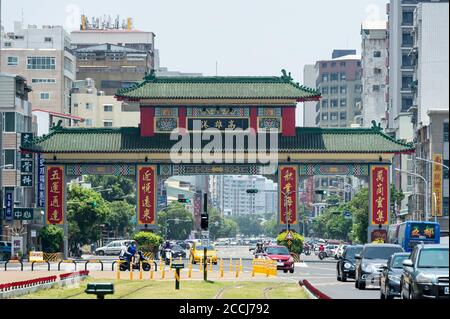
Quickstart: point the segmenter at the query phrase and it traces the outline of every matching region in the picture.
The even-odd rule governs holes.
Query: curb
[[[304,288],[308,294],[308,295],[312,295],[314,299],[321,299],[328,300],[333,299],[327,295],[323,293],[319,290],[313,286],[306,280],[300,280],[299,283],[300,286]]]

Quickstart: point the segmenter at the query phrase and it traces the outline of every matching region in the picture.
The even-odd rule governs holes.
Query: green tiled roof
[[[132,100],[147,99],[292,99],[300,102],[305,101],[316,100],[320,98],[320,92],[314,89],[305,87],[295,83],[290,75],[286,75],[286,71],[282,70],[283,74],[281,77],[180,77],[156,77],[152,74],[146,76],[143,81],[132,87],[118,90],[116,97],[120,99],[128,99]]]
[[[177,141],[170,141],[170,134],[157,134],[152,137],[141,137],[139,128],[58,128],[46,136],[34,140],[29,144],[23,146],[23,150],[36,152],[51,153],[153,153],[168,152]],[[398,141],[384,134],[379,128],[358,128],[354,129],[346,128],[297,128],[295,137],[278,136],[279,152],[287,153],[291,152],[308,153],[402,153],[415,151],[413,145]],[[252,151],[246,144],[244,149]],[[204,146],[210,141],[202,141]]]

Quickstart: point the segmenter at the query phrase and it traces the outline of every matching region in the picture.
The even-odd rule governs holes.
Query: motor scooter
[[[142,270],[148,272],[146,271],[150,271],[151,267],[151,266],[148,262],[149,259],[144,256],[142,252],[143,251],[138,251],[136,255],[131,257],[129,253],[127,253],[124,255],[119,257],[119,260],[123,261],[120,265],[120,270],[122,271],[126,271],[130,270],[130,259],[132,262],[132,269],[135,270],[140,270],[140,264],[142,260]]]

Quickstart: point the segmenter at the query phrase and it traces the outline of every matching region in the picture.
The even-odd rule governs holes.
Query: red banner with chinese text
[[[137,208],[138,224],[142,225],[149,224],[155,224],[156,220],[155,219],[157,200],[157,175],[156,166],[139,166],[137,174],[137,187],[138,199]]]
[[[65,185],[64,178],[64,166],[47,166],[45,179],[46,183],[46,197],[45,201],[46,207],[46,224],[60,225],[64,224],[65,195],[64,190]]]
[[[389,170],[388,166],[371,166],[371,213],[372,225],[388,225],[389,211]]]
[[[279,181],[280,193],[279,197],[280,217],[280,224],[285,225],[288,223],[292,225],[297,223],[297,196],[298,178],[297,167],[293,166],[280,166],[279,171]]]
[[[442,185],[443,177],[443,167],[437,164],[433,164],[432,175],[432,196],[431,200],[432,206],[432,216],[443,217],[442,200],[442,195],[443,183]],[[443,159],[441,154],[433,154],[433,161],[437,163],[442,163]]]

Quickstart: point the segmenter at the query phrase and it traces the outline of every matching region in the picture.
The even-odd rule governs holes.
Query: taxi
[[[207,250],[207,258],[212,260],[213,264],[217,266],[218,260],[217,253],[213,245],[204,245],[200,243],[194,243],[194,244],[190,251],[190,257],[192,261],[193,264],[195,264],[203,259],[204,255],[204,249],[206,246]]]

